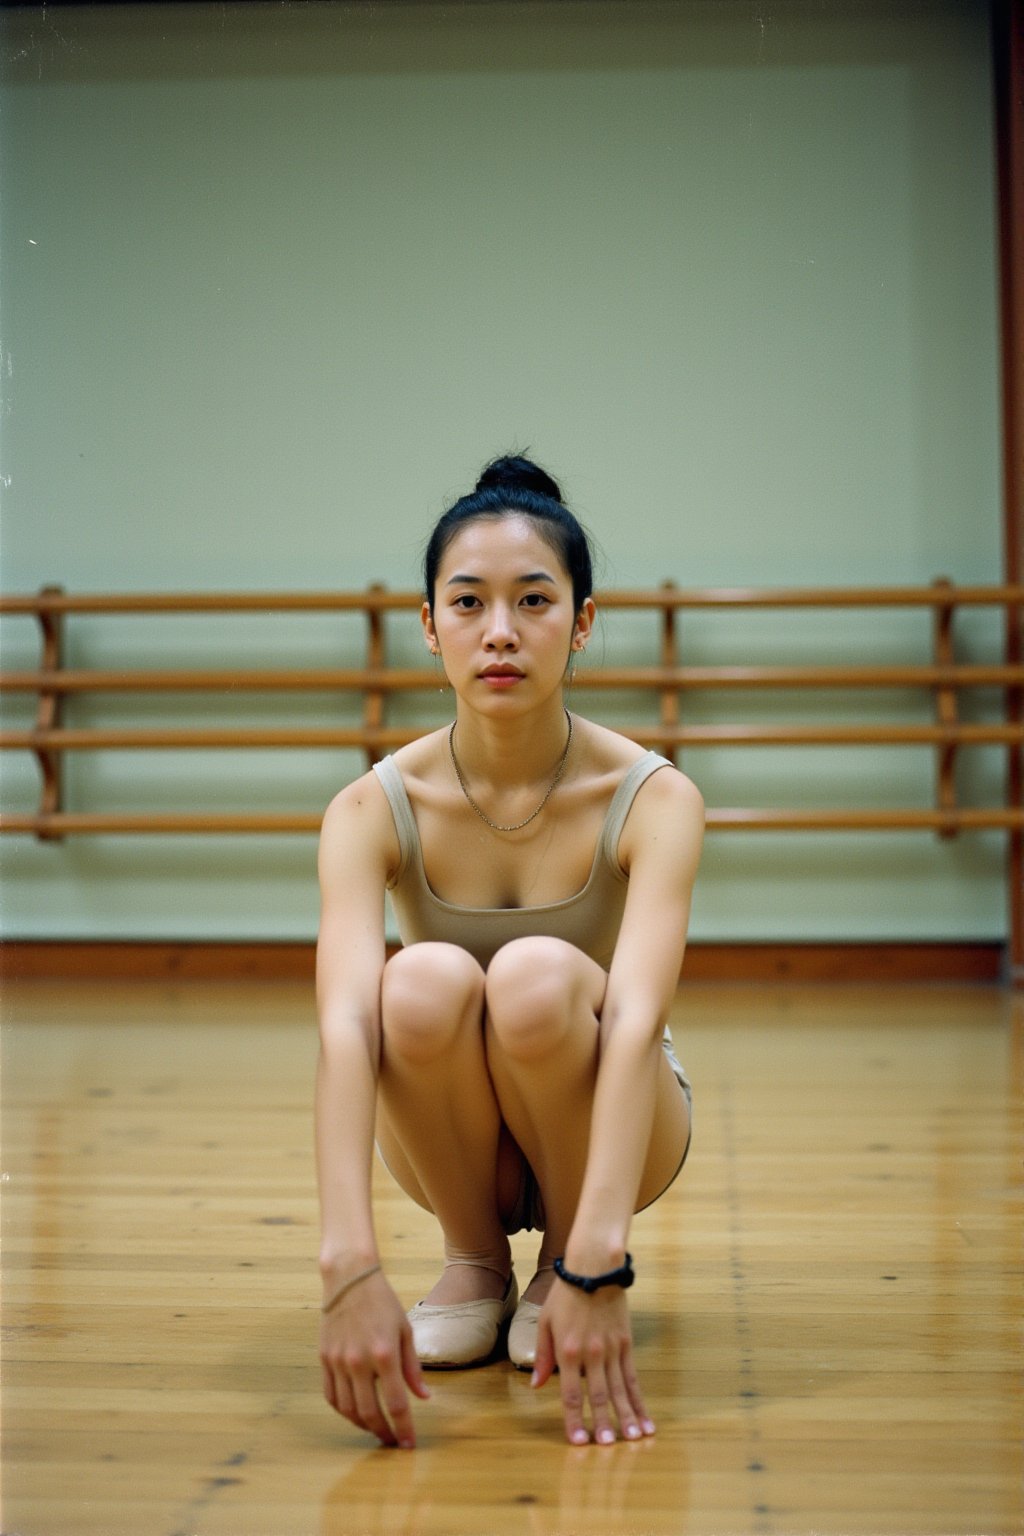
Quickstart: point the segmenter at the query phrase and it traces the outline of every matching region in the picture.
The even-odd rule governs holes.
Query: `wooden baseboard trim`
[[[687,951],[683,982],[761,983],[768,982],[864,983],[946,982],[1012,985],[1004,946],[999,943],[721,943],[693,943]],[[5,980],[238,980],[314,982],[314,944],[307,942],[164,942],[56,941],[11,941],[0,944],[0,976]]]
[[[998,943],[882,942],[810,943],[712,943],[691,946],[687,952],[682,981],[706,982],[897,983],[949,982],[999,984],[1006,980],[1004,946]]]
[[[221,980],[314,981],[315,946],[310,942],[89,941],[11,941],[0,944],[0,980]]]

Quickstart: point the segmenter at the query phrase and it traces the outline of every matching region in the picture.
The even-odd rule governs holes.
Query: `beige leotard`
[[[401,774],[392,756],[373,766],[388,799],[399,841],[401,863],[389,887],[403,945],[429,941],[450,942],[470,952],[485,969],[498,949],[516,938],[540,935],[558,937],[576,946],[607,970],[610,966],[624,911],[629,880],[618,861],[617,850],[622,829],[638,789],[651,774],[669,763],[660,755],[650,752],[630,765],[613,796],[598,841],[588,881],[578,893],[562,901],[518,908],[472,908],[445,902],[432,891],[426,879],[417,825]],[[689,1099],[691,1086],[676,1057],[667,1027],[664,1048],[676,1077]]]

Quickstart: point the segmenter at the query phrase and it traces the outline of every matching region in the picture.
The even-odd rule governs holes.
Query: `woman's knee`
[[[592,1020],[595,1014],[594,979],[587,972],[593,962],[567,942],[542,935],[512,941],[496,953],[487,971],[485,991],[489,1025],[502,1049],[512,1056],[527,1060],[557,1049],[566,1031],[581,1019]]]
[[[448,1051],[467,1026],[479,1030],[483,1014],[484,976],[479,964],[467,952],[454,945],[433,942],[412,945],[399,951],[385,965],[381,988],[381,1018],[386,1052],[417,1062],[426,1062]]]

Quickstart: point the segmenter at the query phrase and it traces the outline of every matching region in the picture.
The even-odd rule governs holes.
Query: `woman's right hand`
[[[382,1273],[377,1272],[358,1285],[321,1319],[320,1346],[324,1394],[330,1405],[356,1426],[376,1436],[383,1445],[412,1449],[416,1443],[408,1392],[422,1399],[430,1397],[414,1347],[411,1327],[395,1293]]]

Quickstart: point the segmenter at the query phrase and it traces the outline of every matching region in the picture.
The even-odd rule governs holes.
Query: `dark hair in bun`
[[[560,486],[545,470],[523,456],[508,456],[495,459],[484,468],[473,491],[461,498],[441,516],[428,542],[424,560],[424,583],[428,603],[433,610],[437,572],[444,553],[462,526],[479,518],[525,515],[538,523],[537,532],[553,547],[572,582],[574,609],[578,613],[593,587],[591,550],[586,533],[564,503]]]
[[[497,458],[484,468],[476,484],[475,492],[496,488],[501,489],[517,487],[547,498],[561,505],[563,501],[561,489],[555,480],[539,466],[527,459],[519,456]]]

